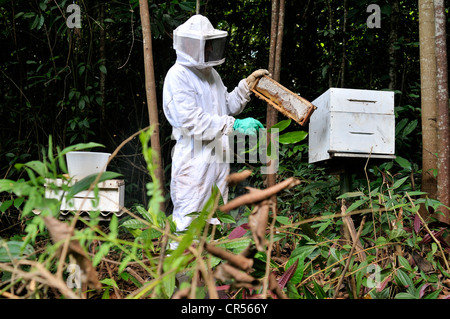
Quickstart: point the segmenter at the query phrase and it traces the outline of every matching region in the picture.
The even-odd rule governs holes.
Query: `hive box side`
[[[317,108],[312,115],[309,124],[309,148],[308,159],[309,163],[312,163],[329,159],[330,157],[328,152],[330,144],[330,129],[329,131],[330,123],[330,90],[328,90],[312,102]]]

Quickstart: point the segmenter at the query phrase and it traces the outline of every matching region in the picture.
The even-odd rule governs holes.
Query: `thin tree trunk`
[[[106,133],[105,131],[106,127],[105,122],[105,108],[106,102],[105,100],[106,96],[105,92],[106,86],[105,87],[106,81],[106,74],[100,70],[99,78],[100,76],[100,81],[99,88],[101,96],[101,103],[100,108],[101,112],[100,125],[100,140],[102,144],[105,144],[106,137]],[[105,12],[105,3],[100,4],[100,42],[99,53],[102,66],[106,67],[106,57],[105,50],[106,36],[104,20]]]
[[[272,12],[271,31],[270,44],[269,67],[269,71],[276,82],[280,82],[281,57],[284,22],[285,0],[272,0]],[[267,107],[267,113],[266,126],[269,128],[276,124],[278,119],[278,111],[268,104]],[[269,162],[269,173],[267,176],[267,186],[269,187],[275,185],[276,181],[276,175],[274,161]],[[276,194],[271,198],[276,204]],[[268,146],[271,141],[271,136],[268,136]],[[275,141],[271,142],[275,144]]]
[[[278,24],[279,0],[272,0],[271,26],[270,35],[270,43],[269,64],[268,71],[274,78],[275,74],[275,61],[277,38],[278,34],[277,30],[278,28]],[[266,125],[267,129],[273,126],[277,121],[277,110],[276,110],[268,104],[267,107],[266,121]],[[276,179],[276,175],[274,171],[273,173],[274,168],[273,161],[268,162],[269,169],[269,173],[266,178],[267,186],[268,187],[275,185]],[[271,145],[272,139],[269,134],[267,137],[267,146]],[[276,200],[276,197],[272,198]]]
[[[281,65],[281,57],[283,38],[284,27],[285,5],[285,0],[279,0],[278,22],[277,29],[276,47],[275,54],[274,72],[273,74],[274,80],[278,82],[280,81]],[[277,112],[275,112],[275,123],[277,120]]]
[[[328,77],[329,87],[333,87],[333,55],[334,37],[332,32],[331,31],[333,27],[333,13],[331,5],[331,0],[327,0],[328,10],[328,20],[329,24],[328,27],[330,32],[329,33],[329,40],[328,61]]]
[[[153,61],[151,29],[148,5],[148,0],[140,0],[139,3],[143,37],[144,62],[145,66],[145,85],[149,116],[149,122],[153,129],[151,140],[151,146],[157,155],[153,159],[156,168],[155,175],[159,181],[160,189],[164,197],[164,178],[161,158],[161,153],[159,127],[158,112],[156,94],[156,86],[155,82]],[[165,203],[161,203],[161,210],[165,211]]]
[[[348,6],[348,1],[344,0],[344,8],[343,29],[343,35],[342,50],[341,71],[340,87],[344,89],[345,81],[345,77],[346,57],[346,38],[347,40],[346,33],[347,26]]]
[[[427,192],[429,198],[436,198],[437,192],[437,181],[434,173],[437,168],[437,158],[435,154],[437,153],[437,130],[436,97],[437,92],[436,83],[436,67],[435,44],[435,33],[434,10],[433,0],[419,0],[419,26],[420,58],[421,89],[422,129],[422,191]],[[426,215],[426,212],[422,205],[421,212],[422,215]]]
[[[436,54],[437,76],[437,110],[438,142],[438,160],[437,164],[438,170],[437,199],[447,206],[450,206],[450,144],[449,121],[449,108],[448,77],[447,51],[446,38],[446,18],[444,0],[434,0],[435,12],[435,32]],[[450,223],[450,217],[449,210],[442,207],[439,209],[445,216],[437,214],[437,218],[446,223]]]
[[[271,29],[270,50],[269,71],[276,82],[280,82],[281,60],[282,44],[283,40],[285,5],[285,0],[272,0],[272,16]],[[267,176],[267,187],[275,186],[276,182],[276,167],[278,167],[277,158],[269,161],[269,173]],[[267,121],[266,126],[269,128],[276,124],[278,120],[278,111],[268,104],[267,107]],[[275,193],[271,198],[273,205],[270,206],[274,209],[273,216],[276,216],[277,212],[277,197]],[[267,138],[267,145],[275,145],[276,142],[270,134]],[[276,249],[276,255],[278,256],[282,253],[279,245],[277,242]],[[273,149],[272,149],[270,154],[274,154]]]
[[[392,3],[392,11],[390,19],[390,25],[389,48],[389,75],[390,81],[388,86],[389,90],[394,90],[397,82],[397,73],[396,52],[395,45],[398,39],[398,28],[399,6],[399,1],[397,0]]]

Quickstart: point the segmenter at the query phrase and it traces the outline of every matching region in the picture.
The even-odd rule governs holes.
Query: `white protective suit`
[[[229,162],[218,159],[222,154],[216,154],[221,146],[221,151],[228,152],[228,135],[233,132],[234,116],[240,113],[250,99],[250,90],[245,80],[241,80],[236,88],[229,94],[218,73],[213,67],[224,62],[224,52],[216,52],[210,55],[206,46],[208,39],[218,40],[220,50],[228,32],[214,29],[208,19],[200,15],[195,15],[188,20],[174,31],[174,48],[177,54],[177,61],[168,72],[165,79],[163,93],[163,109],[166,117],[173,128],[173,138],[177,141],[172,152],[172,167],[170,188],[172,201],[174,206],[173,219],[177,226],[177,231],[183,231],[188,227],[192,220],[187,214],[201,211],[211,194],[211,190],[214,185],[218,187],[224,200],[227,201],[228,191],[225,179],[229,173]]]

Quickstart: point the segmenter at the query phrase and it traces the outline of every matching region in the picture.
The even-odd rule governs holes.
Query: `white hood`
[[[194,15],[184,23],[174,30],[173,38],[174,48],[177,53],[177,63],[188,66],[196,67],[200,69],[219,65],[225,62],[225,53],[226,41],[228,33],[225,31],[215,29],[207,18],[201,15]]]

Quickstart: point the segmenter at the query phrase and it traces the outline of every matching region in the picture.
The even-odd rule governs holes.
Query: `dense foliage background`
[[[131,134],[148,125],[148,119],[144,83],[142,39],[138,1],[123,2],[111,1],[107,2],[87,1],[81,3],[82,29],[68,29],[64,20],[72,13],[66,11],[69,1],[2,1],[0,9],[1,33],[1,114],[0,165],[3,178],[17,174],[12,165],[25,159],[30,160],[41,156],[40,148],[48,144],[48,136],[52,135],[56,145],[63,147],[80,142],[94,141],[106,145],[106,150],[111,151]],[[305,1],[287,2],[282,57],[281,83],[311,101],[332,86],[381,90],[390,87],[396,91],[396,123],[400,123],[396,153],[418,164],[420,156],[420,140],[416,127],[420,115],[419,94],[418,10],[415,1],[397,1],[400,11],[394,13],[390,1],[348,1],[344,28],[344,7],[341,1]],[[229,32],[230,40],[226,64],[217,67],[230,91],[243,78],[258,68],[267,68],[268,61],[271,1],[250,1],[208,1],[201,7],[201,13],[209,17],[213,24]],[[151,1],[150,10],[152,26],[155,73],[157,81],[157,102],[161,104],[161,92],[165,74],[174,62],[171,34],[172,30],[194,13],[195,1]],[[143,165],[138,143],[130,143],[112,163],[112,167],[127,176],[127,200],[145,201],[145,194],[141,192],[147,175]],[[171,129],[161,110],[159,115],[165,171],[170,172]],[[381,28],[368,28],[366,8],[370,3],[377,3],[381,8]],[[251,114],[265,123],[265,105],[254,98],[242,115]],[[402,135],[401,129],[407,126],[409,130]],[[389,73],[391,66],[394,70],[394,79]]]

